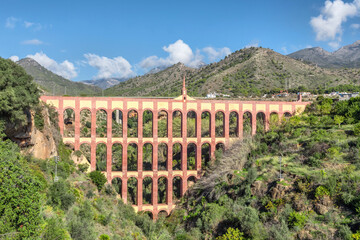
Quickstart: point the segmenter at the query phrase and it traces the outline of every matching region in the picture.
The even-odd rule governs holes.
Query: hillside
[[[104,79],[90,80],[85,80],[80,82],[90,85],[96,86],[102,89],[104,89],[109,88],[118,84],[121,82],[128,80],[124,78],[102,78]]]
[[[332,52],[329,52],[319,47],[309,48],[303,49],[288,55],[290,57],[312,63],[317,65],[317,66],[329,68],[341,68],[345,67],[352,68],[360,68],[360,41],[356,41],[355,43],[348,45],[342,47],[336,51]]]
[[[353,69],[325,69],[310,65],[287,56],[282,55],[269,49],[261,48],[247,48],[235,52],[219,62],[210,64],[198,69],[191,69],[179,63],[157,73],[142,76],[130,79],[106,90],[105,94],[111,96],[176,96],[180,94],[181,88],[181,79],[185,72],[186,76],[188,94],[192,96],[206,96],[207,93],[214,92],[228,94],[233,97],[242,96],[260,95],[270,91],[277,91],[287,88],[293,89],[300,86],[304,86],[309,89],[321,89],[342,84],[360,84],[360,71]]]
[[[44,89],[48,94],[61,95],[70,95],[74,96],[83,95],[93,95],[102,90],[98,87],[89,85],[79,82],[75,82],[71,81],[53,73],[45,68],[39,64],[34,60],[30,58],[25,58],[18,61],[17,63],[24,68],[27,73],[33,77],[34,81]]]

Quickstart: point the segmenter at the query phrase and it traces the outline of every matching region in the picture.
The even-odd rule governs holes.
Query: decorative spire
[[[182,94],[184,95],[188,94],[186,92],[186,85],[185,76],[184,74],[183,81],[183,85]]]

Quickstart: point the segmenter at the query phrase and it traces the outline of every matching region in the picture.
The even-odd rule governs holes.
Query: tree
[[[107,180],[105,176],[102,172],[98,171],[94,171],[89,174],[89,175],[93,183],[97,186],[99,192],[100,190],[101,192],[101,190],[106,182]]]
[[[3,234],[15,233],[9,238],[14,239],[36,239],[39,234],[39,228],[42,221],[40,216],[41,202],[41,197],[40,193],[41,189],[41,184],[35,176],[31,172],[27,163],[20,154],[18,147],[9,140],[4,141],[0,139],[0,220],[0,235]]]
[[[339,128],[340,128],[341,123],[343,123],[345,119],[345,117],[343,116],[335,115],[334,118],[335,123],[338,124]]]
[[[9,59],[0,58],[0,120],[9,122],[14,123],[20,123],[24,124],[26,121],[26,114],[23,114],[27,111],[33,106],[39,103],[39,91],[31,76],[27,74],[23,68]]]

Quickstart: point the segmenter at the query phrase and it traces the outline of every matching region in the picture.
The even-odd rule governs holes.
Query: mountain
[[[27,73],[33,77],[35,82],[40,85],[41,88],[45,90],[48,94],[61,95],[93,95],[101,91],[101,89],[95,86],[91,86],[84,83],[78,82],[74,82],[64,78],[50,71],[38,63],[34,60],[30,58],[25,58],[18,61],[17,63],[24,68]]]
[[[303,49],[293,53],[287,55],[295,59],[301,60],[315,64],[321,67],[334,68],[350,67],[351,68],[360,68],[360,40],[352,44],[342,47],[336,51],[331,53],[319,47],[309,48]]]
[[[231,95],[233,97],[241,96],[260,95],[265,92],[272,90],[280,90],[286,88],[295,88],[301,86],[311,89],[321,88],[335,86],[342,84],[360,84],[360,72],[353,69],[324,69],[280,54],[269,49],[252,47],[243,49],[235,52],[218,62],[207,65],[198,69],[194,69],[187,67],[180,63],[174,65],[162,71],[156,73],[152,73],[130,79],[106,90],[104,94],[115,96],[156,96],[173,97],[181,94],[182,78],[186,73],[186,82],[189,96],[206,96],[206,94],[214,92]]]
[[[102,89],[105,89],[116,85],[119,84],[119,83],[127,80],[127,78],[102,78],[104,79],[90,80],[85,80],[80,82],[90,85],[93,85],[98,87]]]

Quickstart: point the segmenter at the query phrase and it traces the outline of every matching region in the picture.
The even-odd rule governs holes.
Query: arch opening
[[[80,111],[80,137],[91,137],[91,111],[87,109],[82,109],[84,110]]]
[[[114,177],[116,178],[112,179],[112,185],[118,195],[119,194],[121,197],[122,195],[122,179],[118,177]]]
[[[152,182],[152,178],[150,177],[145,177],[143,180],[143,204],[152,204],[152,187],[153,183]]]
[[[249,112],[245,112],[243,115],[243,136],[246,137],[247,137],[251,136],[252,132],[252,114]]]
[[[223,137],[225,136],[224,125],[224,118],[225,120],[224,113],[220,111],[215,114],[215,137]]]
[[[123,137],[123,114],[121,110],[117,109],[115,109],[112,113],[112,137],[119,138],[119,137]]]
[[[210,112],[206,111],[201,113],[201,137],[210,137],[211,135],[211,117]]]
[[[96,170],[101,171],[106,171],[107,161],[107,149],[106,144],[102,143],[98,143],[96,147]]]
[[[167,144],[163,143],[160,143],[158,146],[158,170],[167,170],[167,165],[168,153],[168,149]]]
[[[195,170],[196,168],[196,164],[197,148],[196,144],[192,143],[189,143],[187,147],[187,170]]]
[[[277,113],[273,112],[270,114],[269,125],[270,129],[273,129],[279,126],[280,125],[279,116]]]
[[[152,111],[148,110],[147,110],[143,112],[143,137],[145,138],[149,138],[153,137],[153,115]]]
[[[196,178],[193,176],[189,176],[191,177],[188,177],[187,181],[187,185],[188,189],[192,187],[196,182]]]
[[[210,144],[208,143],[204,143],[202,146],[201,150],[202,152],[202,165],[201,163],[202,169],[206,170],[204,169],[206,169],[210,166],[211,154]]]
[[[122,171],[122,159],[123,149],[121,144],[120,143],[116,143],[112,145],[112,171]]]
[[[238,122],[239,116],[237,112],[233,111],[230,113],[229,120],[229,137],[231,137],[236,138],[234,137],[239,137],[239,129]]]
[[[265,121],[266,117],[265,119],[265,114],[262,112],[258,112],[256,115],[256,133],[265,133],[265,123],[266,123]]]
[[[145,143],[143,146],[143,169],[144,171],[148,171],[152,170],[153,154],[153,147],[151,143]]]
[[[173,136],[175,138],[182,137],[182,113],[179,111],[174,111],[173,114],[173,128],[172,126]]]
[[[90,144],[84,143],[80,145],[80,150],[81,152],[84,156],[89,164],[90,166],[91,162],[91,148]]]
[[[158,203],[161,204],[167,204],[167,179],[164,177],[160,177],[158,180]]]
[[[98,137],[102,138],[107,137],[107,113],[105,110],[101,109],[96,112],[96,137]]]
[[[196,118],[197,117],[196,112],[192,111],[189,111],[187,114],[187,137],[196,137],[196,133],[197,127],[196,128],[197,123]]]
[[[137,199],[137,188],[138,188],[137,184],[138,180],[134,177],[130,177],[127,182],[127,186],[128,190],[127,199],[128,202],[133,205],[137,205],[138,204]]]
[[[173,145],[173,163],[172,161],[173,170],[181,170],[182,154],[182,145],[180,143],[176,143],[174,144]]]
[[[163,138],[168,137],[168,115],[166,111],[163,110],[158,112],[158,136],[159,138]]]
[[[163,210],[158,213],[158,217],[159,219],[163,219],[167,217],[168,215],[168,213],[164,210]]]
[[[133,110],[130,110],[128,113],[128,123],[127,121],[128,129],[127,134],[129,138],[133,137],[134,138],[138,137],[138,115],[137,111]]]
[[[73,109],[67,108],[69,109],[65,109],[63,114],[64,130],[64,137],[75,137],[75,113]]]
[[[181,177],[178,176],[173,178],[173,200],[175,200],[175,201],[180,199],[181,195],[182,181]]]
[[[137,144],[133,143],[131,143],[128,145],[127,154],[127,170],[130,171],[137,171],[138,152],[138,148]]]

